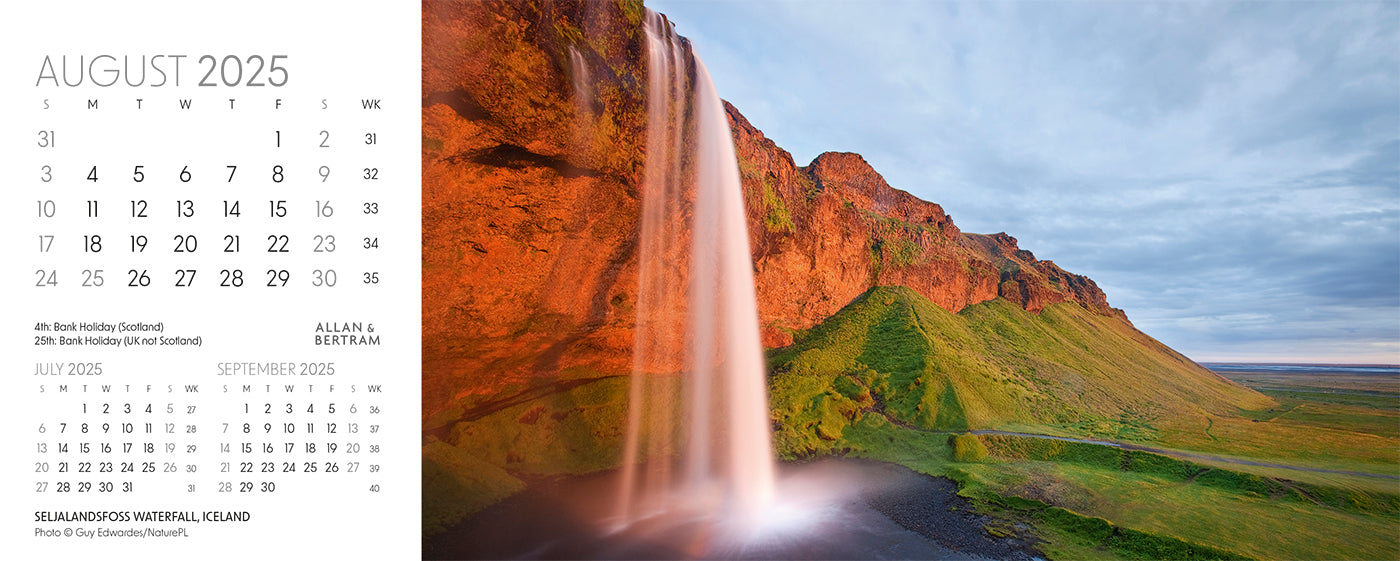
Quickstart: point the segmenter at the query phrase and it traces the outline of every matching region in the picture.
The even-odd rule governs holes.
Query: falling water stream
[[[591,82],[588,72],[588,67],[579,50],[570,44],[568,51],[573,90],[575,97],[575,108],[577,116],[581,118],[587,117],[590,112],[589,105],[590,86]]]
[[[751,258],[740,177],[726,114],[709,74],[697,55],[686,59],[682,41],[662,15],[648,11],[646,25],[649,70],[647,145],[639,245],[639,279],[633,377],[618,506],[619,519],[623,525],[643,517],[682,510],[737,520],[757,520],[774,499],[775,469]],[[681,364],[680,402],[674,401],[675,384],[665,384],[655,365]],[[675,274],[676,244],[689,243],[688,274]],[[672,476],[673,455],[679,455],[681,473]],[[688,76],[692,81],[690,106],[684,87]],[[683,318],[667,317],[671,310],[685,310]],[[672,335],[678,331],[686,335],[679,341]]]

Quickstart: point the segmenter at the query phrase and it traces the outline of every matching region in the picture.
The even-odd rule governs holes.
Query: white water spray
[[[581,52],[574,46],[570,44],[568,51],[575,103],[576,116],[580,118],[586,117],[591,111],[590,78],[587,64]]]
[[[689,70],[680,39],[661,15],[648,10],[646,25],[648,44],[648,133],[639,246],[639,281],[633,374],[618,513],[623,524],[655,512],[699,509],[731,519],[756,520],[774,499],[774,461],[766,387],[766,372],[760,340],[752,266],[739,172],[726,114],[706,68],[694,57],[692,113],[687,116],[684,87]],[[681,407],[671,399],[675,387],[658,381],[656,365],[685,364]],[[678,243],[690,240],[688,284],[683,295],[673,257]],[[683,449],[683,481],[674,481],[670,473],[671,455]],[[684,446],[676,444],[678,420],[684,430]],[[686,201],[693,201],[688,224],[682,210]],[[666,312],[684,309],[686,318],[666,317]],[[638,472],[643,457],[647,461],[645,482]],[[685,332],[686,341],[675,341],[671,334]]]
[[[739,171],[725,111],[703,62],[696,56],[695,110],[697,122],[697,184],[691,290],[692,332],[696,342],[693,377],[697,381],[717,382],[726,391],[701,402],[697,393],[691,416],[692,427],[710,426],[713,414],[722,415],[724,444],[717,446],[694,437],[690,443],[691,458],[703,457],[701,450],[717,450],[727,456],[717,475],[729,488],[732,505],[745,514],[756,514],[773,501],[774,463],[767,394],[766,373],[759,330],[753,271]],[[699,476],[704,464],[695,464],[692,477]]]

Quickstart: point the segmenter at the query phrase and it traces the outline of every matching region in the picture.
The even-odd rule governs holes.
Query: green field
[[[1327,387],[1327,377],[1220,376],[1179,355],[1115,317],[1093,314],[1074,304],[1056,304],[1035,315],[999,298],[951,314],[908,289],[882,287],[871,290],[828,320],[796,336],[794,345],[769,351],[770,398],[779,454],[790,462],[832,454],[888,461],[958,481],[963,495],[992,517],[987,533],[1030,535],[1050,559],[1400,559],[1400,400],[1390,380],[1339,379],[1339,388]],[[424,531],[427,536],[520,489],[532,478],[596,472],[617,466],[626,416],[629,378],[575,373],[568,380],[466,401],[424,423]],[[1162,449],[1163,455],[1092,444],[966,432],[981,429],[1083,438]],[[661,386],[679,391],[678,378],[657,377]]]
[[[1035,426],[1036,432],[1137,441],[1159,441],[1162,431],[1197,432],[1194,419],[1204,428],[1211,416],[1227,417],[1242,409],[1271,408],[1275,401],[1218,376],[1155,341],[1119,318],[1094,314],[1075,304],[1055,304],[1036,315],[1002,299],[973,305],[954,315],[904,287],[876,287],[818,326],[798,335],[794,345],[771,352],[773,420],[780,426],[779,451],[788,458],[823,452],[859,412],[876,412],[896,424],[927,430],[965,430],[969,428],[1020,430]]]
[[[925,473],[952,477],[960,483],[961,492],[1001,522],[988,525],[991,533],[1029,524],[1047,556],[1053,559],[1249,558],[1258,559],[1396,559],[1400,552],[1400,481],[1377,478],[1312,474],[1287,470],[1241,469],[1234,465],[1201,463],[1098,445],[1016,437],[951,435],[895,426],[867,417],[851,426],[842,442],[844,454],[899,463]]]
[[[998,299],[951,315],[904,288],[876,288],[787,347],[771,353],[773,418],[780,424],[779,449],[789,459],[831,453],[890,461],[960,481],[962,493],[1005,522],[987,530],[993,533],[1030,525],[1048,556],[1059,559],[1249,558],[1260,559],[1398,559],[1400,555],[1400,412],[1395,398],[1382,394],[1394,380],[1342,378],[1334,389],[1325,377],[1239,376],[1233,382],[1188,361],[1115,318],[1096,316],[1073,304],[1053,305],[1037,316]],[[1163,449],[1167,456],[1092,444],[987,435],[950,434],[970,429],[988,429],[1120,442]],[[1257,394],[1244,385],[1277,388]],[[1171,457],[1173,449],[1194,457]],[[1307,470],[1342,470],[1353,475]]]

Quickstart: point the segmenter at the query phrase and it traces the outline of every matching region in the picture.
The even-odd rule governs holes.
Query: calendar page
[[[3,197],[3,344],[4,494],[0,531],[10,558],[101,559],[415,558],[418,554],[420,362],[419,9],[416,4],[338,2],[25,2],[8,5],[3,25]]]

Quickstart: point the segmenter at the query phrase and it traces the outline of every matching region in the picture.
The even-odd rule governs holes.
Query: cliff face
[[[830,152],[822,154],[805,167],[796,167],[791,156],[749,123],[735,107],[726,104],[744,182],[765,346],[776,347],[791,344],[793,330],[806,329],[831,315],[873,286],[906,286],[951,312],[1001,296],[1037,313],[1052,303],[1074,302],[1095,313],[1127,318],[1107,304],[1106,296],[1091,279],[1064,271],[1052,262],[1038,260],[1028,251],[1019,249],[1015,238],[1002,233],[990,236],[962,233],[940,206],[890,186],[859,154]]]
[[[640,2],[424,2],[423,107],[423,386],[425,419],[450,407],[488,406],[491,397],[549,384],[628,373],[636,302],[639,199],[646,138],[646,53]],[[764,342],[768,347],[790,345],[793,332],[814,326],[876,285],[905,285],[949,312],[1001,296],[1033,312],[1057,302],[1076,302],[1095,314],[1119,316],[1092,281],[1035,258],[1004,233],[988,236],[961,233],[941,207],[892,187],[856,153],[825,153],[803,168],[726,103],[744,186]]]
[[[641,8],[617,3],[423,2],[423,384],[425,416],[457,400],[492,394],[539,379],[626,372],[631,341],[628,305],[635,283],[636,222],[645,112]],[[584,99],[572,93],[568,47],[577,43],[590,71],[591,93]]]
[[[1065,271],[1051,261],[1039,261],[1030,251],[1019,249],[1016,239],[1003,232],[991,235],[964,234],[965,241],[972,247],[979,249],[981,255],[995,263],[1000,271],[1001,282],[998,288],[998,296],[1020,305],[1029,311],[1038,312],[1051,304],[1068,301],[1078,303],[1085,308],[1101,315],[1115,316],[1128,321],[1122,311],[1109,306],[1105,295],[1092,279]]]

